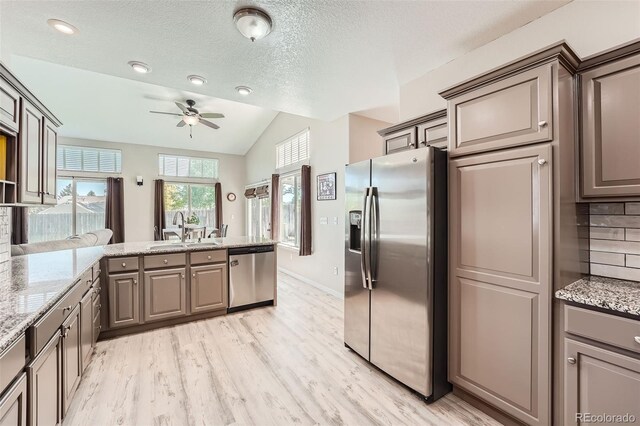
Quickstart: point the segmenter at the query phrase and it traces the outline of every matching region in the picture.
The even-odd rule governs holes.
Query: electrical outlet
[[[338,273],[338,267],[334,267],[333,270],[334,275],[336,275],[337,277]]]

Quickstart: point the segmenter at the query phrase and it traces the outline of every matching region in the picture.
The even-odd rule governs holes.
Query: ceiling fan
[[[201,123],[206,126],[215,129],[219,129],[218,125],[205,119],[210,118],[224,118],[225,116],[220,113],[201,113],[194,107],[196,102],[190,99],[186,101],[187,106],[186,106],[179,102],[175,102],[176,106],[180,109],[182,113],[176,113],[156,111],[150,111],[150,113],[169,115],[181,117],[181,121],[177,125],[177,127],[182,127],[189,124],[190,130],[190,136],[192,139],[192,129],[194,125]]]

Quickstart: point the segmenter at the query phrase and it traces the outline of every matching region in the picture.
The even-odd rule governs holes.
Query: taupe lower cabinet
[[[29,387],[29,409],[30,425],[35,426],[47,426],[58,425],[62,419],[62,390],[60,385],[62,381],[62,367],[61,334],[58,330],[41,352],[36,357],[27,367],[27,371]]]
[[[139,276],[138,272],[129,273],[109,275],[108,282],[109,308],[109,324],[110,328],[114,328],[138,324],[140,321],[140,311],[138,282]]]
[[[63,417],[67,410],[79,384],[82,374],[82,364],[80,310],[80,306],[76,306],[62,326],[62,397]]]
[[[81,349],[82,371],[84,372],[88,366],[92,351],[94,319],[93,310],[93,297],[94,293],[91,289],[82,299],[80,303],[80,317]]]
[[[0,398],[0,426],[25,426],[27,422],[27,377],[25,373],[22,373],[18,380],[7,390],[2,398]]]
[[[640,419],[640,359],[628,356],[585,343],[566,338],[565,351],[567,366],[565,370],[565,425],[576,425],[582,423],[590,423],[583,417],[588,414],[597,415],[606,414],[612,416],[631,416],[636,419]],[[599,422],[609,424],[626,423],[622,420]]]
[[[145,321],[156,321],[186,315],[187,311],[186,294],[186,268],[180,268],[164,269],[144,272],[144,289],[145,293],[144,314]]]
[[[550,358],[551,314],[549,301],[551,286],[551,213],[552,195],[550,186],[552,165],[551,145],[547,144],[508,150],[452,160],[450,164],[450,244],[451,248],[450,313],[450,381],[474,392],[499,408],[516,410],[533,423],[548,418],[550,383]]]
[[[227,264],[223,263],[224,264],[195,266],[191,266],[191,312],[194,313],[204,312],[226,308],[228,304]]]
[[[597,64],[580,73],[582,172],[582,197],[617,197],[640,196],[640,105],[640,43],[636,43],[619,51],[620,55],[628,54],[629,47],[635,49],[635,54],[618,60],[609,53],[601,60],[597,58],[591,59]]]

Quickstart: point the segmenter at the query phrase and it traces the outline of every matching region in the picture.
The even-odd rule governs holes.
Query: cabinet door
[[[620,415],[640,419],[640,359],[630,357],[570,339],[565,339],[565,349],[566,361],[564,390],[565,394],[565,425],[576,425],[580,423],[589,423],[588,419],[584,417],[587,413],[594,415],[606,414],[612,416]],[[623,423],[624,421],[611,421],[606,424]]]
[[[92,304],[92,313],[93,317],[92,322],[92,337],[91,346],[95,348],[101,329],[101,303],[100,288],[101,287],[97,286],[93,295]]]
[[[448,139],[448,133],[447,118],[440,118],[442,119],[433,120],[426,123],[422,124],[417,127],[419,147],[433,146],[439,148],[447,149]]]
[[[552,139],[552,66],[548,64],[513,76],[451,99],[448,103],[448,116],[451,124],[449,128],[449,149],[452,156],[456,156],[538,142],[548,141]]]
[[[124,274],[110,275],[108,279],[109,311],[109,322],[110,328],[114,328],[138,324],[140,322],[139,311],[140,308],[139,303],[138,272]]]
[[[191,313],[196,313],[210,311],[220,309],[226,309],[228,305],[228,300],[227,293],[228,289],[227,280],[227,264],[219,264],[217,265],[195,266],[191,267]]]
[[[43,204],[57,204],[56,173],[57,143],[57,128],[45,119],[44,129],[43,154]]]
[[[79,384],[82,373],[81,328],[80,305],[76,307],[62,325],[62,396],[63,418],[66,413]]]
[[[93,290],[89,290],[80,303],[80,326],[82,370],[83,371],[86,369],[89,363],[92,352],[93,322],[94,318],[93,313]]]
[[[4,395],[0,400],[0,426],[25,426],[27,418],[27,382],[26,375],[24,372],[12,386],[7,389]]]
[[[19,126],[19,112],[20,104],[19,106],[20,99],[19,94],[10,86],[4,81],[0,79],[0,125],[5,127],[12,132],[18,132]]]
[[[42,165],[42,147],[44,124],[44,118],[42,114],[27,101],[23,99],[21,113],[21,127],[19,136],[20,144],[19,154],[20,158],[20,182],[19,182],[21,201],[23,203],[42,203],[42,197],[41,177]]]
[[[551,235],[552,229],[551,146],[546,144],[452,160],[450,166],[450,303],[449,379],[454,384],[528,424],[550,424],[551,370],[550,366],[551,306]]]
[[[173,269],[158,270],[144,273],[145,291],[144,315],[145,321],[154,321],[186,315],[186,297],[185,268],[177,268]]]
[[[640,196],[640,119],[640,54],[585,72],[581,77],[582,144],[582,174],[583,196],[587,197],[626,196]]]
[[[62,381],[61,362],[61,338],[60,331],[58,331],[31,363],[27,366],[28,384],[28,392],[30,425],[35,426],[52,426],[60,424],[62,417],[61,408],[62,404],[61,385]]]
[[[385,150],[385,154],[390,154],[396,152],[403,151],[409,149],[414,149],[417,147],[416,140],[416,128],[413,126],[393,133],[388,135],[384,136]]]

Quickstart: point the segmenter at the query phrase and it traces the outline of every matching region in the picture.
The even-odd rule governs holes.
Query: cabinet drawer
[[[385,154],[392,154],[390,153],[416,148],[416,128],[413,126],[384,136],[385,150]]]
[[[139,264],[138,257],[122,257],[118,258],[114,258],[108,259],[108,269],[109,273],[114,273],[128,271],[138,270]]]
[[[3,81],[0,81],[0,124],[15,132],[17,132],[19,128],[19,94]]]
[[[184,266],[186,263],[186,253],[174,253],[172,254],[154,255],[144,256],[144,265],[145,269],[156,268],[170,267],[179,266]]]
[[[552,140],[552,87],[551,83],[552,69],[549,64],[513,76],[451,99],[448,104],[448,114],[451,124],[449,128],[449,149],[452,156],[464,155],[532,143]]]
[[[93,266],[92,271],[92,275],[93,281],[96,281],[100,276],[101,270],[100,265],[101,264],[97,263]]]
[[[4,390],[25,366],[25,338],[23,334],[17,341],[0,355],[0,393]]]
[[[71,312],[79,303],[84,293],[85,287],[78,282],[72,289],[37,322],[29,328],[30,350],[31,357],[34,358],[44,347]]]
[[[211,251],[192,252],[190,255],[192,265],[209,263],[222,262],[227,262],[227,254],[226,250],[213,250]]]
[[[93,283],[93,272],[91,267],[90,269],[85,272],[81,277],[79,281],[79,285],[83,287],[83,291],[82,292],[83,294],[91,288]]]
[[[565,306],[565,331],[577,335],[640,353],[640,321],[616,316],[608,314],[570,306]]]

